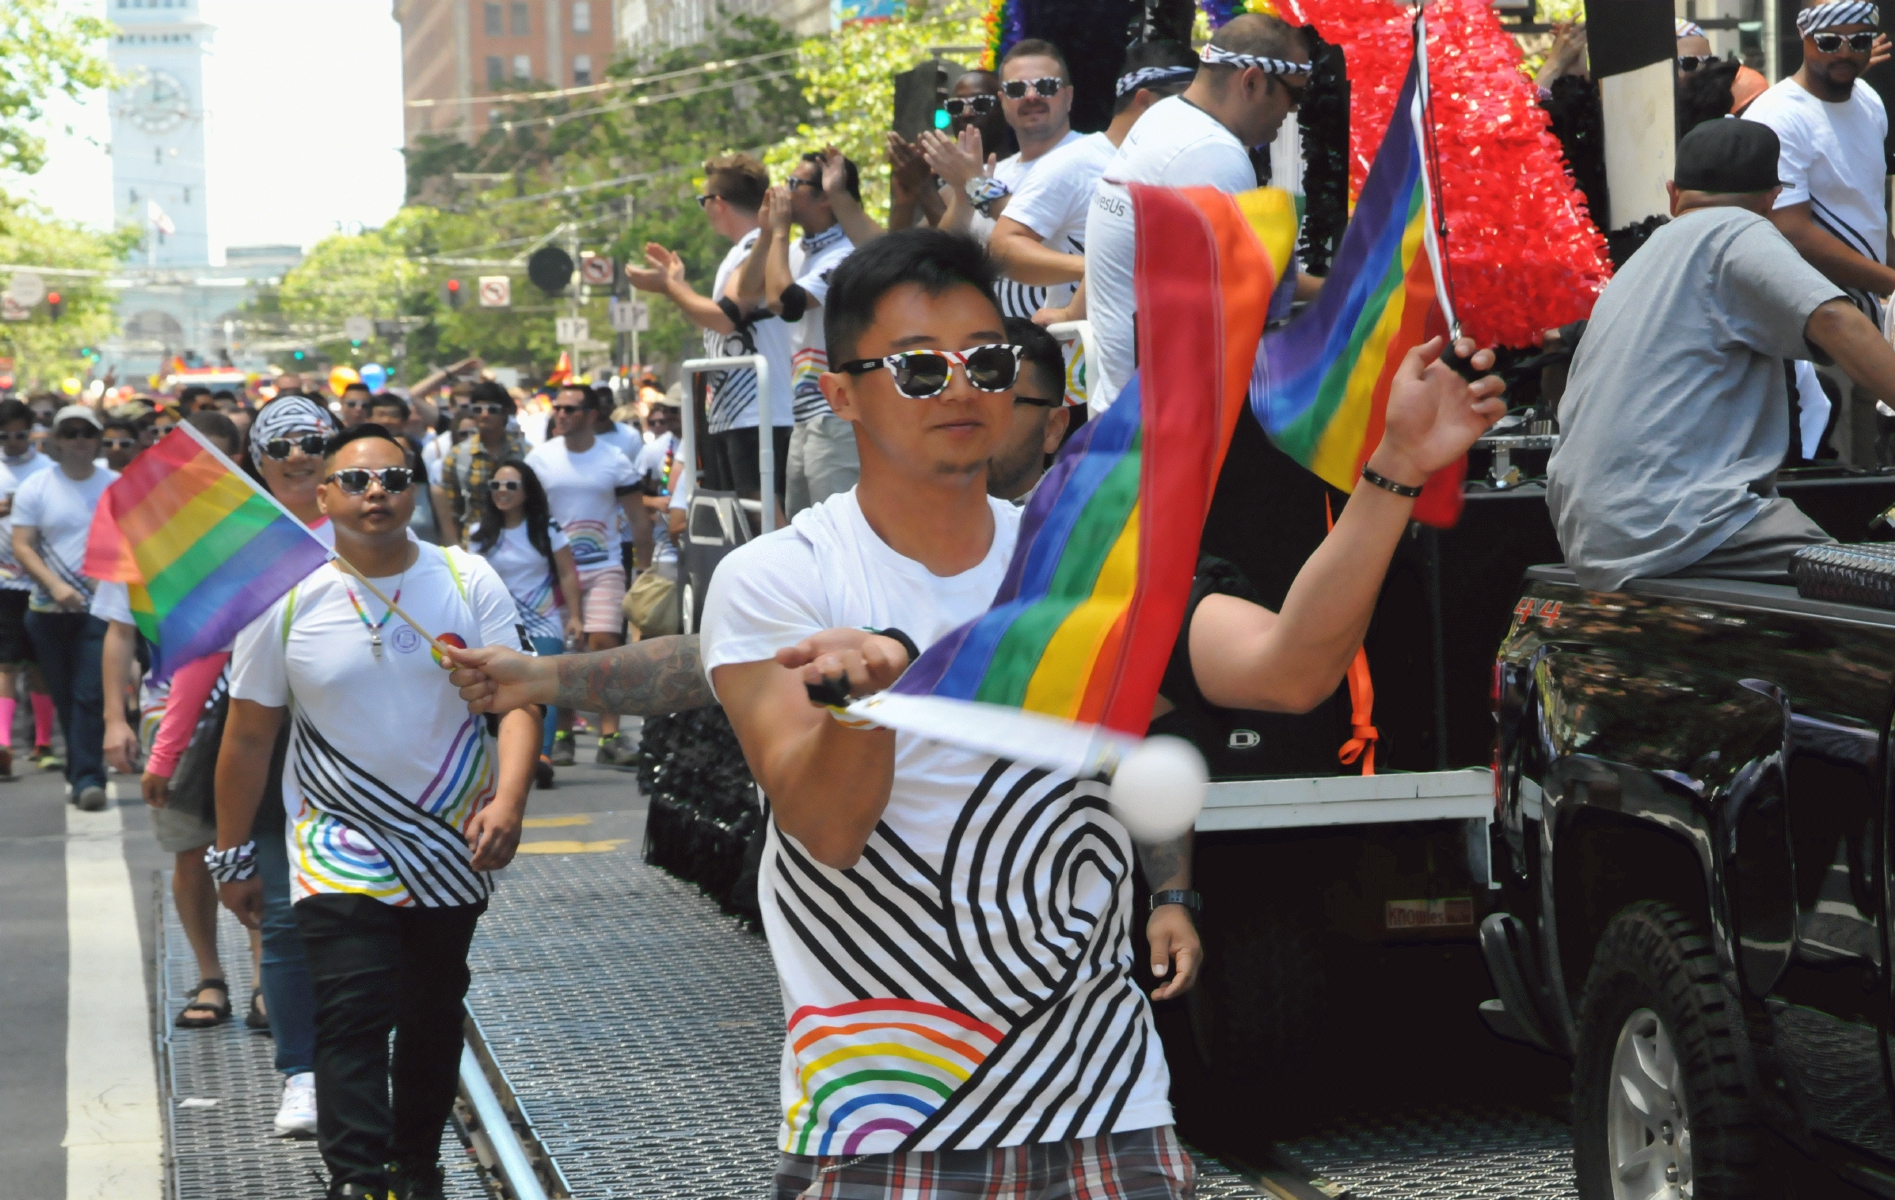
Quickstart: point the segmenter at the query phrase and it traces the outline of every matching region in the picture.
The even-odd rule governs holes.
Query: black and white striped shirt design
[[[883,820],[854,868],[824,867],[772,825],[762,878],[768,935],[789,940],[818,979],[785,977],[792,1012],[785,1087],[799,1098],[787,1111],[781,1146],[805,1154],[965,1149],[1068,1140],[1112,1131],[1170,1123],[1163,1055],[1145,999],[1131,974],[1132,847],[1126,832],[1105,813],[1101,788],[996,759],[963,804],[941,853],[924,857]],[[891,1042],[927,1021],[936,1032],[904,1061]],[[944,1061],[951,1067],[925,1089],[887,1083],[890,1068],[910,1079]],[[957,1037],[960,1057],[942,1053],[942,1029]]]
[[[1839,214],[1812,194],[1809,201],[1812,217],[1817,224],[1853,250],[1878,263],[1882,261],[1883,256],[1867,237],[1851,225]],[[1880,298],[1862,289],[1844,287],[1844,291],[1855,305],[1879,326],[1882,320]]]
[[[473,870],[465,835],[446,821],[406,799],[337,750],[304,715],[295,714],[287,770],[294,779],[303,801],[375,848],[415,904],[424,907],[468,906],[488,898],[492,890],[491,874]],[[305,846],[307,853],[322,855],[321,847]]]

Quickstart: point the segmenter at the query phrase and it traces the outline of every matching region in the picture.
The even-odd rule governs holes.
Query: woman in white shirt
[[[470,548],[487,559],[504,582],[515,603],[521,626],[536,652],[543,656],[558,655],[571,640],[583,640],[582,624],[576,602],[580,594],[574,560],[567,537],[551,518],[546,492],[532,469],[520,460],[508,460],[497,468],[482,496],[479,520],[470,533]],[[551,755],[558,711],[547,708],[541,753],[535,780],[540,788],[552,787]]]

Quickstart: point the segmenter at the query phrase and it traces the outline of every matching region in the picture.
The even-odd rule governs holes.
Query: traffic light
[[[62,295],[56,291],[48,291],[45,296],[51,319],[55,321],[59,320],[62,315],[64,302]]]
[[[457,310],[461,307],[463,298],[461,281],[450,277],[444,285],[446,302],[450,309]]]

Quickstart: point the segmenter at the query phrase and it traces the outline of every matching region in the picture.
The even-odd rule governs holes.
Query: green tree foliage
[[[24,389],[54,388],[64,377],[84,377],[91,364],[79,354],[82,348],[97,345],[117,330],[116,297],[104,284],[104,276],[136,243],[139,233],[134,228],[103,236],[75,223],[57,220],[43,210],[0,193],[0,262],[41,266],[49,289],[58,292],[63,302],[62,316],[55,322],[46,303],[35,305],[26,321],[0,321],[0,356],[14,358],[13,374]]]
[[[58,91],[75,99],[114,82],[110,68],[94,47],[111,33],[109,23],[89,15],[61,12],[56,0],[5,0],[4,16],[0,18],[0,168],[32,175],[45,164],[45,141],[33,128],[43,117],[41,104]]]
[[[932,5],[922,0],[910,0],[905,14],[885,21],[850,24],[833,35],[806,40],[799,49],[798,64],[814,116],[796,128],[795,135],[774,146],[766,160],[774,178],[786,175],[803,153],[835,145],[859,165],[865,207],[871,214],[885,214],[888,202],[888,173],[885,138],[893,111],[893,77],[929,58],[936,47],[972,47],[984,44],[981,16],[985,8],[975,0],[944,0]],[[967,66],[977,65],[975,55],[963,53],[958,58]]]

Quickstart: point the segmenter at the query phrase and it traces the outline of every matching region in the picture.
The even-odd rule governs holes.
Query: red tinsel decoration
[[[1431,0],[1427,5],[1428,61],[1439,155],[1439,186],[1449,235],[1444,246],[1456,312],[1466,333],[1481,343],[1520,347],[1539,344],[1543,331],[1587,316],[1611,272],[1604,241],[1568,171],[1533,82],[1522,73],[1520,50],[1498,21],[1489,0]],[[1292,23],[1313,25],[1324,39],[1343,48],[1351,86],[1351,196],[1359,192],[1381,141],[1412,53],[1412,9],[1382,0],[1280,0],[1281,14]]]

